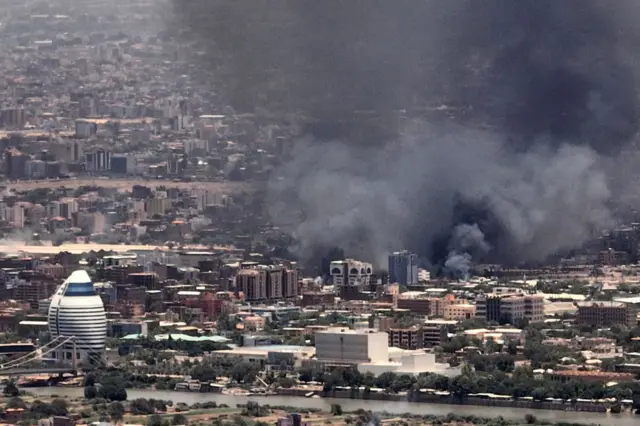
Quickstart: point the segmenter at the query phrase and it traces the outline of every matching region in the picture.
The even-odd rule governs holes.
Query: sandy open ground
[[[80,244],[64,244],[60,246],[42,245],[44,246],[30,245],[18,242],[0,242],[0,253],[14,254],[23,253],[36,255],[55,254],[62,252],[67,252],[77,254],[88,252],[92,250],[97,251],[102,250],[120,253],[124,253],[128,251],[144,251],[155,250],[170,251],[166,246],[144,245],[131,245],[99,244],[90,243]],[[213,248],[203,246],[186,246],[182,249],[192,251],[210,251]],[[230,250],[230,247],[213,247],[214,250]]]

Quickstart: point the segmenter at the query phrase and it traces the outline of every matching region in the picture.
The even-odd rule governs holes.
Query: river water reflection
[[[445,415],[452,412],[458,415],[474,415],[480,417],[493,417],[502,416],[508,419],[523,419],[526,413],[534,414],[538,419],[556,422],[574,422],[599,424],[609,426],[639,426],[640,417],[628,413],[620,414],[557,411],[553,410],[532,410],[517,408],[491,407],[478,406],[399,402],[322,398],[285,397],[279,396],[257,397],[236,396],[208,393],[197,393],[168,391],[134,390],[127,390],[129,399],[148,398],[171,400],[175,403],[182,402],[190,405],[199,402],[214,401],[220,404],[226,404],[232,407],[251,401],[278,406],[289,406],[303,408],[315,408],[329,411],[331,404],[339,403],[346,412],[361,409],[376,411],[385,411],[398,414],[407,413],[423,415]],[[61,397],[74,398],[83,397],[83,388],[42,387],[25,389],[36,395],[48,396],[57,395]]]

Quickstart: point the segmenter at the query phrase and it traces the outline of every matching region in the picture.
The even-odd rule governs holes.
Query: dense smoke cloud
[[[565,145],[559,148],[542,147],[516,155],[505,149],[503,136],[452,125],[417,131],[384,148],[365,149],[340,142],[319,144],[315,141],[301,141],[296,146],[294,154],[296,160],[284,166],[283,177],[273,184],[275,202],[271,205],[274,219],[295,225],[295,234],[304,253],[317,245],[326,246],[337,245],[352,253],[374,258],[379,263],[383,263],[385,252],[406,246],[430,258],[440,259],[448,254],[484,256],[489,253],[507,260],[543,260],[548,254],[581,244],[595,228],[608,224],[612,218],[606,204],[610,195],[604,174],[597,170],[597,157],[594,151],[585,147]],[[447,245],[440,250],[433,244],[444,237]],[[465,206],[459,214],[454,214],[462,202]],[[482,206],[473,215],[470,206]]]
[[[245,109],[258,105],[277,111],[300,111],[307,119],[309,136],[295,145],[293,161],[285,165],[272,185],[272,216],[277,223],[291,227],[303,256],[316,246],[341,246],[351,255],[367,256],[382,264],[386,250],[407,248],[463,274],[472,258],[535,262],[560,250],[576,247],[593,235],[594,231],[612,223],[610,183],[604,160],[615,157],[635,136],[638,129],[637,56],[639,5],[637,1],[471,0],[307,0],[257,1],[192,0],[177,2],[176,14],[182,27],[205,48],[204,62],[226,81],[224,91],[234,106]],[[397,119],[399,109],[406,109],[412,125]],[[364,120],[358,110],[376,111]]]

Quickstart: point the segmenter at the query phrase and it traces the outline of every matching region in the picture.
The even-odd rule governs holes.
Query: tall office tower
[[[68,277],[52,297],[48,313],[49,330],[53,338],[60,337],[74,338],[76,351],[75,357],[73,351],[74,343],[67,343],[54,355],[61,360],[70,361],[74,359],[89,361],[99,359],[104,351],[107,327],[105,309],[101,298],[95,291],[92,281],[85,270],[76,270]]]
[[[389,283],[396,283],[402,285],[416,285],[418,282],[418,258],[416,254],[409,253],[408,251],[392,252],[388,257],[388,263]]]

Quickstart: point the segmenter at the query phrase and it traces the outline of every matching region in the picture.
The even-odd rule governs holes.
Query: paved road
[[[106,188],[118,188],[131,190],[134,185],[141,185],[153,188],[160,186],[186,188],[205,188],[223,193],[231,193],[252,188],[253,184],[241,182],[175,182],[171,180],[164,180],[124,179],[65,179],[61,180],[22,181],[16,182],[2,182],[0,185],[20,191],[42,188],[54,189],[63,187],[70,188],[77,188],[83,186],[89,186],[93,185]]]
[[[43,245],[29,245],[24,242],[0,240],[0,253],[23,253],[35,255],[54,254],[62,252],[67,252],[77,254],[87,253],[92,250],[97,251],[101,250],[119,253],[123,253],[131,251],[152,251],[157,250],[166,251],[170,251],[168,247],[164,246],[148,245],[140,245],[108,244],[86,243],[82,244],[66,243],[59,246]],[[213,247],[190,245],[183,247],[184,251],[205,252],[213,250],[229,251],[233,249],[232,247],[216,246]]]

